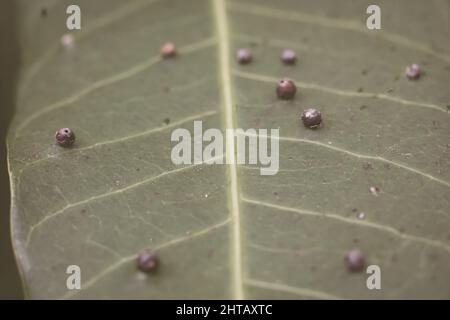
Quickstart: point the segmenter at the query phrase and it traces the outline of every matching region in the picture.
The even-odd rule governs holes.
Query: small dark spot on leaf
[[[362,75],[367,75],[368,74],[368,70],[367,69],[363,69],[361,72]]]
[[[399,232],[403,233],[407,230],[403,227],[400,227],[399,230]]]
[[[354,238],[353,241],[353,243],[359,243],[359,239],[358,238]]]
[[[384,164],[385,169],[390,170],[391,169],[391,165],[389,164]]]
[[[140,168],[136,168],[135,170],[139,172],[140,170]]]
[[[369,170],[373,169],[373,167],[371,163],[364,163],[363,165],[363,169],[365,170]]]
[[[390,88],[386,91],[389,93],[395,92],[394,91],[394,89],[392,88]]]
[[[450,112],[450,105],[447,105],[446,107],[448,112],[449,110]]]
[[[163,121],[165,125],[168,125],[170,122],[170,118],[165,118]]]
[[[357,208],[353,208],[352,211],[354,213],[358,212],[358,209]]]
[[[367,107],[366,105],[361,105],[360,108],[360,110],[364,110],[368,108]]]
[[[86,213],[86,209],[82,209],[81,212],[82,214]]]
[[[166,93],[170,92],[170,87],[168,86],[164,86],[163,89],[164,92]]]
[[[380,188],[379,188],[375,186],[371,186],[369,189],[370,193],[375,196],[379,196],[377,195],[381,192]]]
[[[433,253],[429,253],[428,256],[428,257],[431,261],[435,261],[439,260],[439,256],[437,254]]]
[[[154,192],[155,197],[156,196],[160,196],[160,193],[158,192]]]
[[[278,192],[274,192],[272,193],[276,196],[278,196]]]
[[[357,90],[357,92],[363,92],[364,90],[364,88],[363,87],[359,87]]]
[[[47,9],[44,7],[45,8],[41,8],[40,14],[42,18],[43,16],[43,18],[47,17],[48,13]]]

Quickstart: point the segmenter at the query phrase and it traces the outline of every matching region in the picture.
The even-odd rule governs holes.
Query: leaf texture
[[[23,69],[18,95],[18,105],[8,140],[12,198],[12,226],[14,247],[28,298],[128,298],[293,299],[450,298],[450,165],[449,82],[450,77],[449,8],[448,1],[381,1],[383,30],[371,31],[365,28],[367,1],[300,1],[150,0],[144,1],[78,0],[82,13],[82,30],[74,32],[75,45],[67,50],[58,43],[65,30],[65,8],[75,1],[19,1]],[[170,133],[180,127],[192,130],[194,120],[202,120],[205,128],[280,128],[280,171],[274,176],[261,176],[258,167],[244,165],[172,164]],[[363,250],[368,263],[382,267],[382,290],[367,290],[366,273],[348,273],[342,258],[353,246]],[[162,265],[157,274],[146,276],[136,270],[136,254],[145,247],[156,250]],[[284,76],[294,79],[300,91],[294,101],[279,101],[275,94],[276,81]],[[299,115],[307,105],[321,109],[325,124],[318,130],[308,130],[301,125]],[[54,145],[54,132],[61,127],[70,127],[78,134],[75,147],[65,150]],[[82,269],[82,289],[70,291],[66,287],[66,267],[75,263]],[[403,74],[406,64],[420,63],[426,71],[420,81],[408,81]],[[236,48],[251,47],[255,61],[242,67],[233,60]],[[176,42],[179,53],[175,59],[162,60],[158,49],[166,40]],[[296,49],[299,58],[296,66],[283,66],[279,55],[284,48]],[[230,157],[236,146],[229,140],[223,157]],[[382,190],[376,197],[368,190],[374,185]],[[46,19],[38,16],[43,6],[49,11]],[[357,219],[358,212],[364,212],[365,219]]]

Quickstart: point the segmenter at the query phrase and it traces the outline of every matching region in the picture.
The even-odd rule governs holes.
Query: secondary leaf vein
[[[186,170],[191,169],[204,163],[199,163],[179,168],[169,171],[164,172],[156,176],[151,177],[130,185],[116,190],[93,196],[89,198],[73,203],[67,205],[55,212],[49,214],[40,220],[35,224],[31,225],[28,233],[26,239],[25,244],[27,247],[35,230],[50,219],[51,219],[61,214],[66,211],[66,210],[80,205],[85,204],[117,194],[128,191],[132,189],[148,183],[159,179],[165,176],[178,173]],[[218,157],[213,158],[209,161],[213,161],[224,156],[223,155]]]
[[[444,185],[450,188],[450,183],[441,179],[435,177],[427,173],[423,172],[419,170],[397,162],[389,160],[379,156],[374,156],[361,154],[344,149],[317,141],[299,138],[285,137],[281,136],[277,138],[267,136],[266,138],[278,139],[283,141],[300,142],[311,144],[326,148],[353,156],[362,159],[367,159],[384,162],[420,175],[434,181]],[[251,136],[256,136],[251,134],[245,134]],[[263,135],[256,135],[262,137],[266,137]]]
[[[251,199],[245,198],[240,198],[245,202],[261,206],[269,207],[277,210],[294,212],[299,214],[306,215],[329,218],[335,220],[347,223],[371,228],[376,229],[389,233],[406,240],[417,242],[436,247],[450,252],[450,245],[448,245],[439,241],[418,236],[409,234],[403,233],[396,229],[392,227],[380,224],[373,222],[353,219],[341,216],[337,214],[329,213],[322,213],[309,210],[299,209],[270,203],[258,200]]]
[[[291,286],[279,283],[274,283],[253,279],[246,279],[245,282],[247,285],[263,289],[271,290],[289,293],[300,296],[305,297],[316,299],[331,300],[342,300],[338,297],[321,291]]]
[[[108,267],[103,270],[83,284],[82,289],[77,291],[70,291],[61,298],[66,299],[70,298],[79,293],[91,287],[98,281],[103,277],[117,269],[123,265],[136,259],[137,255],[133,254],[122,258]],[[160,245],[154,246],[152,250],[156,251],[178,244],[183,242],[189,240],[199,237],[228,224],[231,219],[227,219],[217,224],[213,225],[201,230],[186,236],[176,238],[168,241]]]
[[[428,103],[417,102],[381,93],[357,92],[348,91],[325,86],[313,83],[308,83],[294,80],[297,86],[301,88],[315,90],[338,95],[343,96],[351,97],[372,98],[391,101],[405,105],[409,105],[431,109],[443,112],[450,115],[450,113],[445,109],[436,105]],[[279,79],[269,76],[251,73],[234,70],[233,74],[239,77],[246,79],[253,80],[270,83],[277,83]]]
[[[129,78],[138,74],[146,70],[158,62],[162,61],[161,55],[155,55],[147,60],[117,74],[100,80],[67,98],[53,103],[47,106],[41,108],[30,116],[22,121],[15,132],[16,137],[28,124],[36,119],[57,109],[64,107],[73,103],[93,92],[99,89]],[[210,38],[205,40],[204,40],[182,47],[179,51],[184,54],[190,53],[212,46],[215,42],[215,38]]]

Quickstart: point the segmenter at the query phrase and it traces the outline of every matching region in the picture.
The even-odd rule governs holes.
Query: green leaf
[[[60,37],[67,32],[65,8],[74,1],[18,1],[23,67],[15,118],[8,139],[12,200],[12,227],[14,247],[28,298],[249,298],[253,299],[292,298],[448,298],[450,294],[450,184],[449,103],[450,53],[447,2],[387,2],[382,5],[382,30],[366,30],[366,4],[344,1],[337,4],[309,1],[242,1],[207,0],[81,1],[82,30],[73,32],[75,43],[71,49],[60,46]],[[174,165],[171,160],[171,132],[178,127],[193,131],[193,120],[202,120],[204,128],[280,129],[280,171],[274,176],[260,176],[259,167],[244,165]],[[380,265],[382,290],[367,290],[367,273],[348,273],[344,263],[345,253],[356,247],[364,253],[368,264]],[[136,270],[136,255],[144,248],[154,249],[162,263],[157,273],[146,275]],[[310,105],[322,110],[324,125],[316,131],[304,128],[298,118],[302,110]],[[276,81],[285,76],[295,80],[299,90],[294,101],[279,101],[275,94]],[[78,138],[72,150],[54,145],[54,132],[61,127],[73,128]],[[81,269],[81,290],[67,290],[67,266],[78,265]],[[254,57],[252,64],[241,66],[234,61],[234,51],[241,47],[251,47]],[[158,49],[165,41],[175,42],[179,50],[176,59],[161,60]],[[419,81],[408,81],[403,70],[410,63],[419,63],[426,71]],[[285,48],[297,50],[298,60],[296,66],[282,66],[279,53]],[[233,141],[227,141],[228,156],[235,147]],[[42,8],[47,7],[47,17],[38,16]],[[371,186],[381,189],[380,193],[370,193]],[[361,211],[365,219],[356,218]]]

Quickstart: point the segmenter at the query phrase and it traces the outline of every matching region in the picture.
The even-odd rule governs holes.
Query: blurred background
[[[11,244],[10,235],[9,213],[10,207],[10,199],[9,182],[6,161],[6,145],[5,143],[8,126],[13,113],[16,84],[16,76],[18,72],[18,49],[17,38],[14,33],[16,31],[15,24],[15,15],[13,5],[13,0],[2,0],[0,3],[0,108],[1,112],[0,121],[0,299],[19,299],[23,298],[20,280],[16,266]]]

